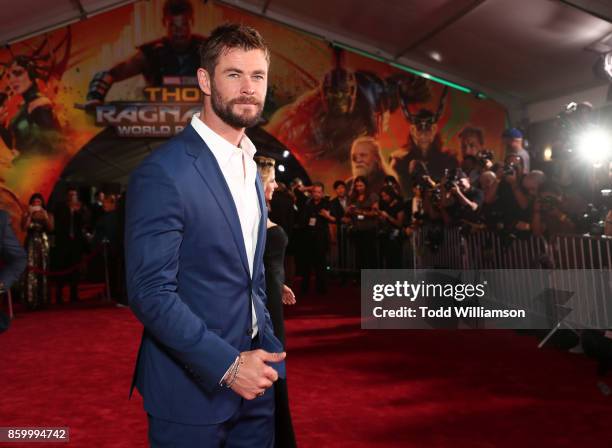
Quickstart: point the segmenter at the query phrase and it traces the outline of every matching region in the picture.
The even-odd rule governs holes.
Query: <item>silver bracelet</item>
[[[232,378],[226,385],[227,388],[231,388],[238,376],[239,371],[240,367],[243,362],[241,354],[240,354],[237,359],[235,368],[233,372]]]
[[[239,356],[237,356],[234,361],[226,371],[225,373],[219,382],[219,386],[224,386],[228,383],[228,379],[232,377],[232,374],[239,360]]]

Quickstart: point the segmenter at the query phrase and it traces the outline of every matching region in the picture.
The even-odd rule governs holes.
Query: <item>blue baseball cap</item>
[[[502,135],[502,137],[515,139],[513,138],[523,138],[523,134],[519,129],[515,128],[512,128],[505,130]]]

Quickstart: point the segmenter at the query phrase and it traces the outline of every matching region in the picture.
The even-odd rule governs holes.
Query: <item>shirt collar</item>
[[[210,128],[200,119],[200,113],[198,112],[192,115],[191,124],[194,129],[200,136],[213,153],[213,154],[221,166],[225,166],[230,160],[233,154],[242,149],[247,157],[252,160],[256,152],[256,148],[250,139],[245,134],[237,147],[225,139]]]

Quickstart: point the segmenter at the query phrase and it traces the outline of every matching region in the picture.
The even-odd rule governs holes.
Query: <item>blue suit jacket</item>
[[[229,419],[236,411],[241,399],[236,393],[217,384],[239,353],[251,348],[251,300],[255,305],[261,348],[271,352],[282,352],[282,345],[273,333],[270,317],[265,307],[265,280],[263,264],[263,251],[265,247],[267,212],[260,178],[255,177],[260,209],[262,213],[251,279],[238,214],[230,191],[214,156],[191,125],[158,149],[131,174],[127,194],[125,246],[128,294],[130,307],[144,325],[144,329],[132,386],[136,385],[144,399],[145,410],[156,417],[185,424],[215,424]],[[284,363],[271,365],[284,377]]]

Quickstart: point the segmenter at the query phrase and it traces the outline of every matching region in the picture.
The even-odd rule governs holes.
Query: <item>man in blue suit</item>
[[[132,174],[127,193],[126,226],[126,270],[130,308],[145,326],[133,382],[141,393],[149,421],[149,442],[155,447],[272,447],[274,442],[273,382],[284,375],[284,354],[282,345],[274,335],[269,315],[264,305],[266,299],[263,267],[267,214],[262,187],[253,158],[255,149],[243,130],[258,123],[266,95],[270,51],[257,31],[244,25],[225,25],[216,29],[201,49],[201,66],[196,73],[204,98],[201,112],[193,117],[190,125],[147,158]]]

